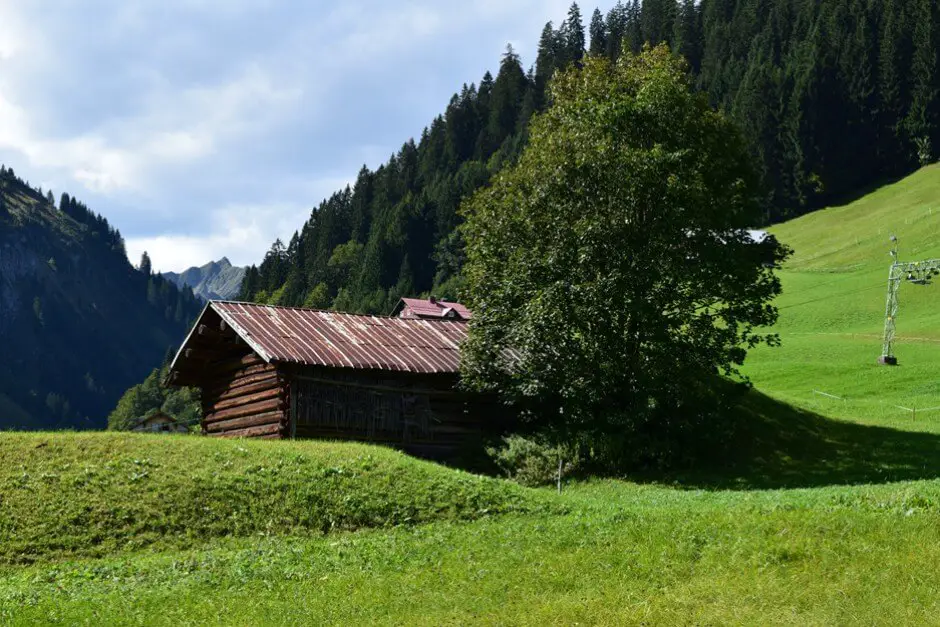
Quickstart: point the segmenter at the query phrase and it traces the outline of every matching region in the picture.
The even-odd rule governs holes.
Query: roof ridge
[[[389,316],[377,314],[366,314],[331,310],[303,307],[280,305],[273,305],[244,301],[218,299],[209,301],[208,305],[217,304],[237,305],[253,307],[320,313],[332,315],[340,315],[361,318],[372,318],[385,321],[392,320],[400,320],[404,321],[408,324],[419,322],[434,324],[438,324],[442,322],[462,324],[466,324],[467,320],[462,319],[458,320],[448,320],[432,321],[424,319],[404,318],[397,316]]]

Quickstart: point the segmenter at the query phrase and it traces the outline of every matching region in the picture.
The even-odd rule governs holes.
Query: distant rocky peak
[[[181,287],[185,285],[191,288],[195,294],[205,300],[230,300],[236,298],[240,292],[246,268],[233,266],[227,257],[223,257],[217,261],[212,261],[200,267],[192,267],[178,274],[170,272],[164,273],[165,277]]]

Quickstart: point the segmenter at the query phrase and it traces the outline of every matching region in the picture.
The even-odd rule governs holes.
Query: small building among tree
[[[161,411],[157,411],[142,419],[132,428],[132,431],[139,432],[164,433],[187,433],[188,429],[186,425],[178,423],[176,419]]]
[[[428,299],[402,298],[392,313],[392,316],[409,319],[438,320],[457,320],[468,321],[472,316],[471,310],[459,303],[439,300],[432,296]]]
[[[462,391],[457,388],[461,341],[466,337],[466,323],[460,320],[381,317],[213,300],[206,306],[169,368],[168,381],[173,386],[195,386],[202,390],[203,432],[210,437],[307,438],[354,440],[388,444],[427,458],[451,458],[479,444],[484,431],[499,420],[500,406],[492,399]]]

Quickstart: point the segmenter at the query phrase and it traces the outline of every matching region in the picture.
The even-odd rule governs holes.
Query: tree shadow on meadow
[[[724,454],[684,471],[670,473],[668,479],[679,487],[717,489],[759,489],[817,487],[832,485],[863,484],[940,478],[940,435],[857,424],[828,418],[773,399],[752,389],[743,398],[738,410],[728,417],[732,439]],[[667,478],[647,476],[642,479],[661,481]]]

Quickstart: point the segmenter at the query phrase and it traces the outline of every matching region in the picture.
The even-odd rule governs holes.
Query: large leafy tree
[[[760,331],[777,319],[771,301],[781,290],[773,270],[788,254],[773,238],[757,245],[745,230],[761,218],[761,189],[746,144],[737,129],[692,89],[685,63],[662,46],[611,63],[605,58],[586,58],[583,70],[563,72],[552,81],[553,106],[533,120],[530,141],[517,164],[497,174],[491,186],[475,194],[465,205],[469,302],[476,314],[464,349],[463,380],[476,389],[497,392],[521,408],[533,427],[559,438],[593,434],[600,441],[633,430],[680,422],[697,411],[702,392],[718,373],[735,375],[749,348],[777,339]]]

